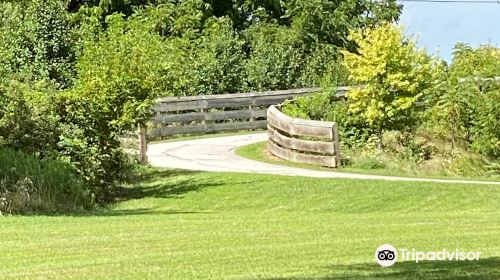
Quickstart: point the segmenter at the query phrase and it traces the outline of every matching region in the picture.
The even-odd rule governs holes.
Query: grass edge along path
[[[320,171],[339,172],[368,175],[392,176],[413,178],[434,179],[472,180],[498,183],[500,181],[494,178],[476,177],[467,177],[463,176],[442,174],[434,175],[414,173],[405,173],[400,170],[396,170],[388,168],[365,169],[348,167],[342,167],[334,169],[310,164],[298,163],[287,161],[271,155],[267,151],[267,142],[260,142],[251,144],[240,147],[234,151],[236,155],[252,160],[272,164],[307,169]]]

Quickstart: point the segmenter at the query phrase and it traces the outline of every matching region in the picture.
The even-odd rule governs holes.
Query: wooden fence
[[[306,94],[319,91],[319,88],[308,88],[306,89],[299,89],[278,91],[212,95],[187,97],[169,98],[164,98],[158,99],[157,103],[153,106],[154,115],[152,121],[153,124],[148,134],[150,137],[158,138],[184,134],[189,134],[208,133],[226,131],[233,131],[253,129],[262,129],[266,128],[266,111],[268,106],[281,103],[286,100]]]
[[[267,112],[267,118],[268,124],[267,129],[269,137],[268,144],[268,150],[274,155],[285,160],[302,163],[312,164],[330,167],[336,167],[340,166],[340,154],[338,128],[336,122],[328,122],[298,119],[290,117],[282,113],[275,106],[271,106]]]
[[[141,162],[147,162],[146,152],[148,140],[157,140],[176,135],[181,135],[257,129],[267,129],[267,108],[271,105],[280,104],[286,100],[320,91],[320,88],[304,88],[299,89],[272,91],[200,96],[159,98],[153,106],[153,116],[149,125],[139,129],[139,142]],[[336,96],[340,98],[344,97],[348,89],[347,87],[338,87]]]

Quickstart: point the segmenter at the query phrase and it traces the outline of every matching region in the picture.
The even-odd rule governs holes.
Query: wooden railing
[[[146,153],[148,141],[160,139],[176,135],[181,135],[257,129],[267,129],[267,108],[271,105],[280,104],[286,100],[320,91],[320,88],[305,88],[299,89],[243,93],[199,96],[159,98],[152,107],[153,115],[148,126],[139,128],[139,142],[141,162],[147,163]],[[345,97],[348,87],[338,87],[336,95],[339,98]]]
[[[319,91],[319,88],[307,88],[305,89],[298,89],[278,91],[244,93],[171,98],[164,98],[158,99],[157,103],[153,106],[154,115],[152,120],[153,126],[148,128],[148,136],[155,138],[173,136],[173,135],[207,133],[226,131],[233,131],[255,129],[265,129],[267,124],[266,119],[266,110],[270,105],[282,103],[284,101],[299,96]]]
[[[291,117],[284,114],[275,106],[270,106],[267,112],[267,118],[268,124],[267,129],[269,137],[268,144],[268,148],[269,152],[278,157],[290,161],[332,167],[336,167],[340,166],[340,152],[338,130],[336,122],[329,122],[306,120]]]
[[[253,129],[265,129],[267,125],[266,118],[266,111],[269,106],[279,104],[289,99],[300,96],[320,91],[320,88],[305,88],[299,89],[259,92],[183,97],[171,97],[158,99],[153,108],[152,126],[148,126],[148,134],[149,138],[156,138],[184,134],[211,133],[211,132],[244,130]],[[347,91],[347,87],[338,87],[336,97],[343,97]]]

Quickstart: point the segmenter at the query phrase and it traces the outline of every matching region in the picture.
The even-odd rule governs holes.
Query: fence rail
[[[336,167],[340,166],[340,154],[338,128],[336,122],[328,122],[298,119],[290,117],[282,113],[274,106],[270,106],[267,112],[267,118],[268,124],[267,129],[269,138],[268,143],[268,149],[273,155],[289,161],[332,167]]]

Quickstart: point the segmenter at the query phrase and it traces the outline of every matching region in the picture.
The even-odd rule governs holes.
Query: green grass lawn
[[[442,168],[432,168],[419,166],[419,165],[409,161],[391,162],[391,165],[382,167],[372,166],[370,162],[366,162],[363,168],[360,167],[344,166],[334,169],[315,165],[298,163],[287,161],[274,156],[270,156],[267,151],[267,141],[239,147],[235,152],[239,156],[258,161],[274,164],[308,169],[325,171],[340,172],[345,172],[361,174],[367,174],[393,176],[398,176],[424,178],[462,179],[478,180],[485,181],[499,181],[500,178],[496,175],[492,174],[487,176],[473,176],[469,175],[465,176],[444,171]]]
[[[463,185],[308,178],[229,173],[211,173],[150,169],[140,181],[120,191],[120,202],[113,208],[80,215],[62,216],[0,217],[0,279],[290,279],[500,279],[500,187],[485,185]],[[374,262],[374,250],[383,243],[421,250],[461,249],[481,252],[481,260],[470,262],[403,262],[389,268],[381,268]]]

